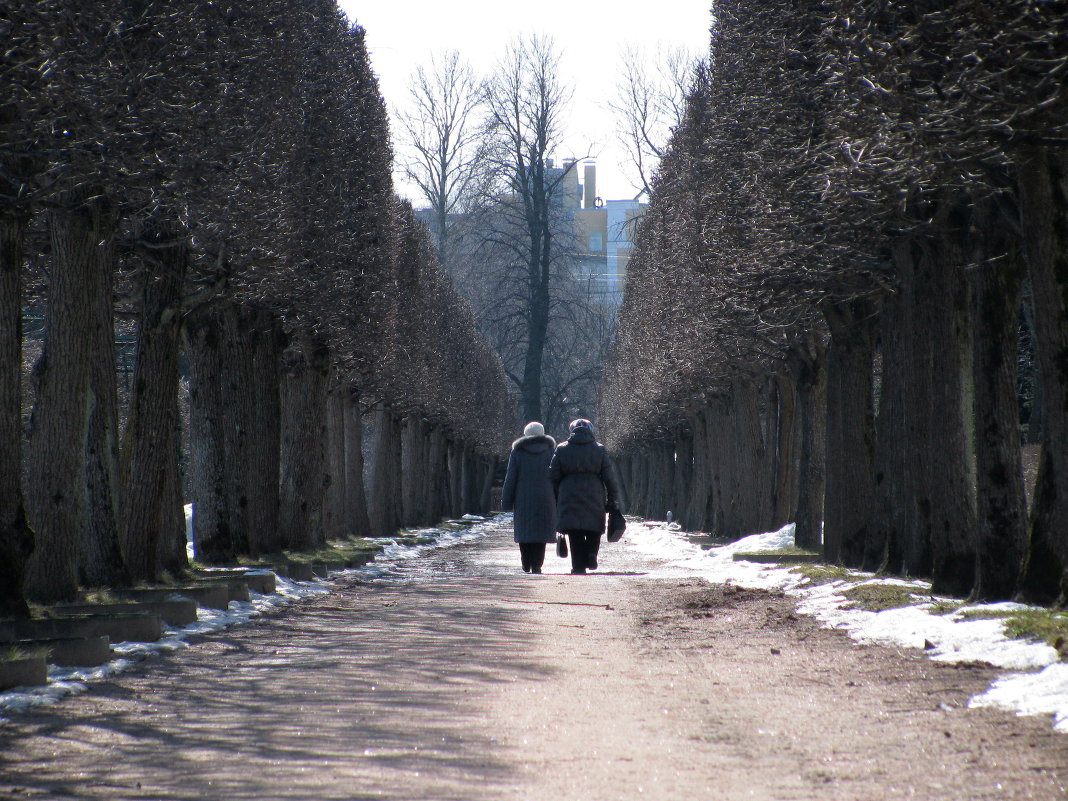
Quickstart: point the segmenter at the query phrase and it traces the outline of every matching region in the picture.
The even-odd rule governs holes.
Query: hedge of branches
[[[194,493],[215,493],[204,505],[202,541],[217,560],[277,546],[315,544],[268,521],[248,519],[252,487],[281,482],[282,503],[319,503],[335,475],[301,488],[284,454],[326,450],[285,429],[294,415],[315,419],[327,393],[344,391],[358,410],[382,403],[432,422],[461,448],[489,456],[505,442],[512,414],[502,366],[478,332],[469,311],[438,268],[425,229],[393,195],[388,121],[359,26],[350,25],[332,0],[269,0],[249,6],[190,0],[156,2],[43,0],[35,3],[6,3],[0,22],[5,48],[0,80],[5,89],[0,107],[0,340],[0,427],[0,562],[11,563],[9,587],[20,586],[26,564],[30,589],[40,598],[69,597],[78,584],[155,575],[182,565],[180,491],[175,455],[180,336],[190,366]],[[35,369],[32,420],[22,454],[20,318],[25,304],[47,309],[44,355]],[[116,401],[113,315],[138,320],[137,368],[125,413]],[[275,464],[252,477],[247,467],[264,438]],[[258,429],[273,420],[273,440]],[[98,552],[85,550],[87,528]]]
[[[1068,553],[1067,372],[1057,356],[1068,342],[1066,145],[1068,141],[1068,4],[1062,2],[938,3],[751,2],[728,0],[716,4],[708,70],[696,77],[683,120],[663,161],[628,276],[617,341],[601,394],[602,427],[624,460],[634,502],[651,515],[680,510],[687,524],[734,536],[795,520],[799,543],[823,549],[830,560],[934,578],[936,590],[1001,598],[1019,593],[1045,601],[1060,597]],[[1043,444],[1040,477],[1029,509],[1023,488],[1016,370],[1020,327],[1034,345],[1042,402],[1029,421]]]

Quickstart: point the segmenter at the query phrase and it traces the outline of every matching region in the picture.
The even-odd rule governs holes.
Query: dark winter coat
[[[514,511],[513,525],[515,541],[520,543],[555,542],[555,503],[553,487],[549,480],[549,465],[556,444],[554,438],[544,435],[522,437],[514,442],[508,463],[502,494],[502,508],[506,511]]]
[[[558,445],[549,468],[549,475],[556,492],[557,506],[557,531],[577,530],[603,532],[605,528],[606,502],[615,504],[619,495],[611,461],[604,446],[596,441],[590,428],[578,428],[567,441]]]

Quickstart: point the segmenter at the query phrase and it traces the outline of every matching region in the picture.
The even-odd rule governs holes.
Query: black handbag
[[[562,534],[557,534],[556,541],[556,553],[561,558],[566,558],[568,555],[568,547],[566,537]]]
[[[617,542],[621,539],[626,527],[626,521],[621,511],[617,507],[613,506],[608,509],[607,542]]]

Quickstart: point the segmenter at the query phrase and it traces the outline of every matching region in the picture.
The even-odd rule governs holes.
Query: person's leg
[[[531,556],[530,549],[531,543],[519,543],[520,554],[521,556],[522,568],[524,572],[530,572],[531,568]]]
[[[587,537],[586,545],[587,565],[588,569],[597,569],[598,565],[598,556],[601,539],[601,534],[596,532],[590,532]]]
[[[531,543],[531,548],[530,565],[532,573],[541,573],[543,567],[545,556],[546,543]]]
[[[572,567],[572,573],[580,574],[585,572],[586,568],[586,536],[584,531],[570,531],[568,534]]]

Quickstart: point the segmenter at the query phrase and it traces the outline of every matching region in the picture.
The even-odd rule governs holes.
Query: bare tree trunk
[[[486,514],[490,509],[490,502],[493,482],[497,467],[497,456],[484,456],[483,459],[481,488],[479,495],[478,509],[477,514]]]
[[[463,474],[462,453],[462,447],[458,440],[452,437],[449,441],[449,491],[450,497],[449,504],[451,517],[458,517],[463,514],[462,505],[462,478]]]
[[[475,452],[471,446],[464,445],[462,509],[464,513],[473,513],[477,507],[480,485]]]
[[[930,530],[930,502],[926,497],[931,470],[928,462],[930,454],[929,437],[934,414],[931,383],[933,376],[931,338],[934,332],[924,327],[927,323],[921,310],[921,296],[934,290],[924,278],[923,261],[930,262],[930,255],[922,253],[920,246],[909,238],[902,237],[902,241],[895,244],[894,257],[900,287],[902,306],[898,330],[893,334],[902,339],[901,364],[895,378],[900,382],[901,411],[903,420],[902,439],[899,446],[903,451],[894,465],[902,472],[896,479],[902,489],[900,514],[895,514],[894,534],[900,541],[901,564],[899,572],[908,576],[930,576],[932,569]],[[936,307],[930,314],[938,315],[941,311]],[[890,375],[884,373],[884,381],[890,380]]]
[[[734,452],[735,498],[735,523],[737,534],[745,535],[760,531],[761,507],[763,503],[761,492],[761,469],[764,458],[764,448],[760,415],[760,401],[756,383],[751,378],[745,377],[735,381],[733,387],[733,431],[735,442]]]
[[[931,283],[926,291],[918,292],[923,335],[921,343],[933,351],[925,361],[930,365],[931,414],[928,419],[927,502],[921,501],[921,520],[931,533],[933,592],[962,597],[969,595],[975,585],[977,545],[975,534],[974,463],[968,432],[971,414],[970,400],[971,306],[963,271],[967,260],[964,247],[968,224],[969,197],[946,199],[947,232],[937,239],[929,258],[921,260],[921,265],[930,271],[924,278]]]
[[[872,375],[875,339],[874,335],[875,307],[869,300],[855,300],[849,302],[824,304],[823,311],[831,337],[827,355],[826,492],[824,519],[824,556],[830,562],[857,567],[862,563],[874,491],[874,404]]]
[[[120,507],[118,472],[119,450],[118,400],[116,376],[114,313],[114,290],[115,254],[113,238],[109,236],[97,246],[97,266],[90,274],[90,314],[88,335],[89,341],[89,387],[92,400],[86,455],[86,510],[79,542],[79,580],[83,586],[98,587],[127,583],[128,574],[120,547],[118,526]],[[110,217],[105,224],[114,227],[114,218]]]
[[[682,425],[676,429],[674,446],[675,456],[674,474],[671,490],[672,498],[671,502],[674,518],[682,527],[687,528],[691,525],[688,516],[688,502],[692,495],[692,487],[695,475],[694,460],[694,447],[693,432]]]
[[[363,432],[363,421],[358,396],[351,390],[347,399],[344,418],[345,426],[345,487],[345,519],[350,536],[365,537],[371,535],[371,528],[364,479]]]
[[[92,275],[95,270],[110,269],[110,246],[101,248],[101,242],[110,242],[109,217],[97,204],[83,204],[72,198],[70,206],[53,210],[49,217],[52,246],[52,264],[45,348],[33,372],[38,394],[30,423],[29,455],[26,478],[26,496],[30,522],[37,535],[37,547],[29,562],[26,578],[27,596],[42,603],[73,600],[78,592],[78,539],[82,529],[86,507],[86,455],[93,402],[89,388],[89,373]]]
[[[371,485],[369,508],[372,530],[375,536],[383,537],[395,534],[401,526],[401,497],[400,475],[401,447],[399,426],[392,412],[386,404],[379,404],[375,411]]]
[[[328,481],[326,447],[326,412],[329,353],[321,342],[310,336],[300,336],[287,350],[283,358],[283,372],[281,384],[281,413],[280,501],[279,520],[283,547],[299,551],[313,550],[324,542],[324,505]]]
[[[345,421],[350,394],[347,386],[339,385],[329,390],[327,402],[327,463],[330,479],[326,494],[324,521],[325,537],[332,539],[339,539],[349,535],[345,512],[345,502],[347,494],[347,488],[345,464],[346,446],[345,438],[346,428]]]
[[[824,457],[825,437],[824,432],[825,416],[826,372],[825,355],[820,345],[811,341],[805,345],[803,350],[795,346],[791,354],[796,383],[799,391],[799,404],[801,412],[801,445],[799,457],[799,487],[797,511],[795,517],[795,543],[799,547],[818,551],[822,546],[822,530],[825,470]]]
[[[996,211],[985,204],[982,217],[974,227],[979,244],[974,262],[980,265],[971,275],[974,307],[975,335],[973,351],[975,390],[974,402],[977,480],[978,561],[975,596],[984,600],[1008,600],[1013,598],[1026,550],[1026,506],[1022,467],[1017,390],[1017,362],[1020,297],[1023,266],[1017,252],[1019,243],[1003,235],[1005,227],[995,215]]]
[[[708,416],[708,451],[711,456],[710,484],[711,488],[708,499],[707,516],[709,530],[719,536],[729,536],[726,509],[729,497],[729,489],[725,475],[727,450],[729,446],[724,440],[723,435],[729,422],[727,402],[723,397],[716,397],[710,400],[707,412]]]
[[[193,534],[195,553],[198,559],[211,563],[231,560],[235,552],[232,534],[234,510],[228,507],[226,443],[226,421],[222,408],[227,400],[224,390],[224,367],[220,345],[223,334],[214,304],[207,304],[188,312],[184,326],[190,381],[189,419],[190,486],[193,506]]]
[[[905,411],[904,400],[905,372],[911,368],[907,360],[906,330],[910,313],[903,291],[884,298],[880,320],[879,352],[881,357],[881,375],[874,455],[874,497],[867,529],[863,566],[865,570],[901,573],[905,566],[906,527],[910,518],[908,508],[911,502],[908,478],[910,467],[906,454]],[[907,243],[899,243],[899,247],[908,247]]]
[[[447,473],[447,445],[445,436],[440,426],[433,426],[429,433],[428,462],[428,480],[426,486],[427,495],[425,500],[428,521],[432,523],[448,516],[447,494],[448,490]]]
[[[164,561],[161,554],[179,533],[169,528],[177,518],[164,507],[175,502],[171,491],[177,478],[177,445],[179,372],[178,359],[181,293],[188,262],[188,251],[184,244],[176,244],[153,253],[153,263],[146,263],[140,288],[140,314],[133,382],[119,468],[122,503],[119,527],[120,541],[128,570],[133,580],[154,581]],[[161,241],[176,239],[177,230],[159,227],[144,231],[146,235]],[[184,541],[183,524],[180,530]]]
[[[1068,357],[1068,250],[1068,161],[1062,153],[1054,154],[1038,147],[1024,151],[1019,160],[1020,202],[1024,244],[1033,296],[1036,346],[1040,371],[1044,416],[1042,458],[1030,519],[1030,541],[1021,584],[1022,596],[1034,601],[1062,600],[1068,591]]]
[[[223,362],[222,377],[224,381],[224,404],[221,412],[224,417],[225,481],[226,503],[231,512],[231,559],[251,552],[249,517],[250,506],[255,487],[251,463],[253,432],[258,422],[258,411],[254,405],[255,395],[251,389],[256,384],[252,341],[255,336],[255,314],[248,308],[228,302],[218,305],[222,333],[220,350]]]
[[[542,378],[544,355],[549,320],[550,302],[547,272],[545,278],[535,277],[531,282],[531,296],[527,326],[527,348],[524,361],[524,370],[520,390],[523,413],[527,420],[540,420],[542,416]],[[538,269],[532,265],[532,270]]]
[[[184,511],[182,483],[179,468],[180,437],[178,424],[172,431],[171,437],[164,445],[174,456],[168,460],[162,488],[160,508],[161,521],[159,528],[163,535],[161,542],[158,571],[171,576],[180,575],[188,569],[189,565],[185,516]]]
[[[245,488],[248,501],[245,512],[245,523],[249,555],[256,556],[263,553],[277,553],[281,551],[281,534],[279,528],[281,439],[281,388],[280,365],[282,338],[277,321],[270,312],[260,311],[253,314],[250,337],[252,374],[249,394],[255,411],[249,427],[245,473],[247,478]]]
[[[421,488],[425,473],[426,466],[423,460],[422,447],[422,424],[420,418],[408,414],[403,420],[401,427],[402,466],[401,473],[401,524],[406,527],[422,523],[423,511],[420,507]]]
[[[22,307],[22,292],[23,244],[26,219],[18,213],[0,213],[0,617],[14,616],[26,617],[30,614],[24,595],[26,565],[34,546],[34,536],[26,521],[26,510],[21,487],[23,438],[21,421]]]
[[[777,415],[775,469],[775,492],[774,513],[775,525],[780,526],[792,521],[798,504],[798,471],[801,436],[800,416],[798,412],[798,396],[796,383],[791,376],[784,372],[775,375]]]

